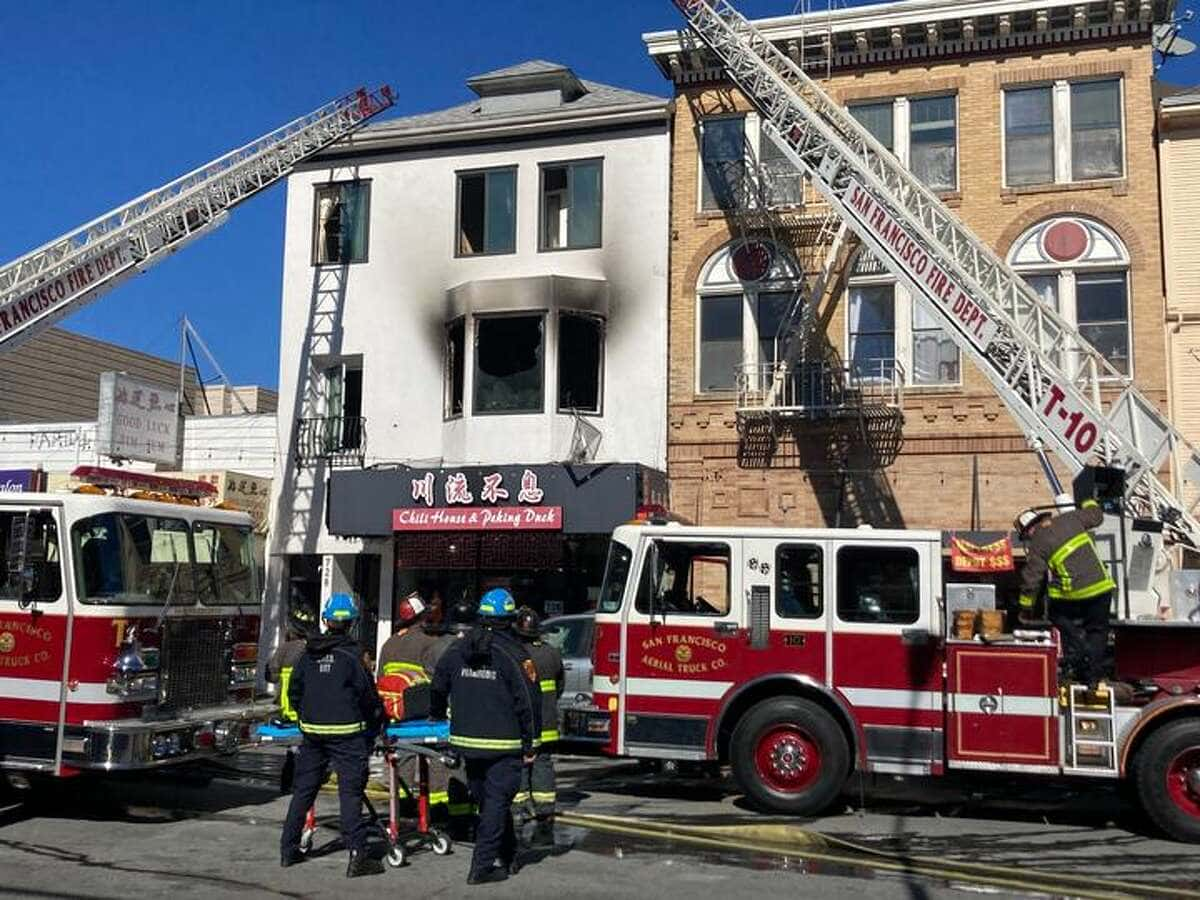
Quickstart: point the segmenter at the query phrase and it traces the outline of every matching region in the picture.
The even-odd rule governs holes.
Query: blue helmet
[[[357,619],[359,615],[359,610],[352,596],[346,593],[334,593],[327,601],[322,612],[322,618],[327,621],[334,622],[351,622]]]
[[[487,619],[507,618],[515,615],[516,609],[515,600],[508,590],[501,588],[495,588],[485,593],[481,600],[478,612],[480,617]]]

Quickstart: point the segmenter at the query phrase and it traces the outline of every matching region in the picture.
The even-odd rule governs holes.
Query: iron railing
[[[775,415],[787,417],[855,415],[865,407],[901,408],[906,374],[902,364],[893,358],[858,360],[850,365],[824,362],[790,365],[784,362],[764,364],[742,364],[737,373],[737,413],[741,418]]]
[[[366,426],[364,417],[326,416],[299,419],[296,426],[295,455],[298,465],[309,465],[323,459],[336,467],[362,466],[365,460]]]

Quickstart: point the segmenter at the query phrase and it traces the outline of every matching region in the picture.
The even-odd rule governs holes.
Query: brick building
[[[648,53],[675,86],[670,291],[668,466],[674,511],[701,523],[885,525],[1004,528],[1020,507],[1049,498],[1038,462],[997,394],[930,316],[873,260],[846,243],[816,299],[817,344],[805,355],[815,373],[786,416],[756,408],[764,374],[782,353],[779,326],[801,286],[815,284],[836,226],[759,128],[758,117],[708,54],[684,33],[646,34]],[[771,19],[759,27],[933,189],[1123,372],[1157,403],[1167,402],[1158,182],[1155,159],[1152,31],[1174,5],[1147,1],[1076,3],[905,0],[871,7]],[[748,183],[773,214],[745,214]]]

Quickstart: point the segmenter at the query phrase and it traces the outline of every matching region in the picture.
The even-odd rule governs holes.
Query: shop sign
[[[97,431],[97,450],[108,457],[169,464],[176,464],[178,455],[179,396],[177,391],[141,381],[115,372],[101,373]]]
[[[45,474],[37,470],[19,469],[15,470],[0,470],[0,493],[33,492],[41,490],[41,476]]]
[[[415,508],[393,509],[393,532],[444,531],[560,531],[563,525],[563,511],[561,506],[535,506],[515,507],[500,507],[442,508],[431,509]]]
[[[978,545],[952,534],[950,539],[951,561],[951,570],[958,573],[978,573],[1009,572],[1015,569],[1011,540],[1006,537],[985,545]]]
[[[410,479],[412,500],[416,503],[422,503],[428,508],[439,506],[471,506],[477,503],[495,505],[510,499],[512,493],[505,485],[505,474],[498,471],[483,473],[474,485],[465,471],[442,472],[440,490],[437,475],[431,471]],[[543,501],[544,491],[540,488],[538,474],[526,467],[520,477],[519,486],[514,485],[517,503],[535,505]]]

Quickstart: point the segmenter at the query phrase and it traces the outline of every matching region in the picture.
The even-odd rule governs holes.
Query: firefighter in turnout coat
[[[1026,510],[1016,520],[1015,527],[1026,545],[1027,557],[1021,577],[1019,600],[1022,618],[1030,616],[1043,585],[1048,601],[1047,617],[1062,635],[1064,660],[1077,682],[1096,687],[1102,676],[1108,640],[1108,617],[1115,584],[1100,557],[1090,532],[1103,524],[1103,511],[1095,499],[1084,500],[1078,509],[1053,516],[1046,510]]]
[[[517,613],[513,630],[523,642],[537,672],[542,724],[535,762],[523,770],[521,788],[515,799],[517,806],[527,810],[531,805],[536,824],[532,843],[541,846],[554,846],[554,817],[556,810],[556,784],[553,755],[555,743],[559,740],[558,721],[558,702],[564,688],[564,672],[561,654],[556,648],[542,640],[541,622],[537,613],[528,607],[522,607]]]
[[[382,873],[382,863],[366,854],[366,827],[362,815],[362,801],[373,738],[384,714],[373,680],[363,665],[359,648],[347,631],[359,613],[352,597],[339,593],[329,598],[322,615],[329,631],[309,637],[304,655],[295,666],[289,684],[290,704],[297,714],[303,740],[296,762],[293,793],[281,837],[281,864],[286,867],[305,860],[299,849],[304,820],[316,797],[329,766],[337,773],[342,835],[349,853],[347,877]]]
[[[540,708],[535,702],[538,675],[532,661],[510,629],[516,605],[509,591],[495,588],[484,595],[479,608],[480,624],[448,648],[440,660],[433,681],[432,718],[443,719],[452,708],[449,743],[464,757],[471,792],[479,808],[479,821],[467,884],[479,884],[505,880],[518,866],[516,837],[511,811],[513,799],[519,789],[522,767],[534,762],[534,751],[541,729]]]

